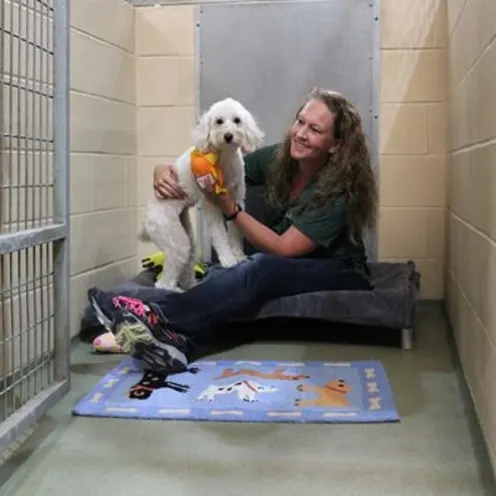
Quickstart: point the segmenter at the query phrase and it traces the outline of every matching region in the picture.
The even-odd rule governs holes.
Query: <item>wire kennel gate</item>
[[[69,389],[69,239],[68,165],[69,17],[69,0],[0,0],[0,72],[2,80],[2,92],[0,96],[0,129],[1,135],[0,166],[0,450],[6,447],[31,426]]]

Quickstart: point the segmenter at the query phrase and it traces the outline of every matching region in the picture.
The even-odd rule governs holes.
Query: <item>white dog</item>
[[[242,153],[250,153],[262,144],[264,134],[249,111],[239,102],[229,97],[213,104],[201,117],[193,133],[194,146],[185,151],[175,162],[173,167],[178,177],[178,184],[186,194],[186,198],[178,200],[169,199],[165,200],[154,198],[149,202],[141,238],[153,241],[166,257],[162,274],[154,287],[177,291],[186,290],[195,284],[194,264],[195,260],[195,239],[189,216],[189,208],[201,202],[213,246],[222,267],[231,267],[245,258],[241,234],[230,221],[227,228],[222,213],[212,202],[205,198],[191,169],[191,153],[195,148],[202,153],[215,153],[218,158],[217,164],[223,173],[225,185],[237,203],[244,207],[246,189],[244,178],[244,162]]]

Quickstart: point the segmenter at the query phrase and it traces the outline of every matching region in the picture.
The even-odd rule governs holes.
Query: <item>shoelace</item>
[[[145,304],[140,300],[122,296],[118,296],[113,298],[113,303],[116,308],[128,308],[138,316],[141,317],[146,317],[147,308]]]
[[[147,315],[150,311],[146,305],[140,300],[128,297],[123,296],[113,297],[113,303],[116,308],[121,308],[128,309],[134,313],[139,317],[147,317]],[[165,328],[165,326],[161,326],[161,329],[167,338],[179,344],[183,343],[186,339],[184,337],[169,329]],[[153,314],[154,318],[150,318],[150,324],[158,324],[159,322],[157,317]]]

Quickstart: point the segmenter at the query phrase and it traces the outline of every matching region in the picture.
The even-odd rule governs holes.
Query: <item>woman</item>
[[[195,287],[183,293],[160,292],[160,297],[148,302],[120,297],[114,298],[95,288],[89,291],[90,301],[99,320],[116,334],[118,342],[135,357],[144,361],[147,368],[168,374],[186,369],[194,337],[223,323],[248,316],[270,299],[314,291],[371,289],[368,277],[365,250],[362,238],[363,230],[374,223],[377,197],[377,189],[359,113],[347,99],[337,92],[314,89],[298,112],[282,143],[260,149],[245,157],[247,185],[265,185],[267,193],[267,210],[262,224],[235,204],[230,194],[214,195],[206,190],[209,200],[217,204],[228,222],[234,222],[246,239],[261,252],[230,268],[221,270]],[[154,170],[154,186],[157,197],[172,198],[182,195],[170,166],[161,164]]]

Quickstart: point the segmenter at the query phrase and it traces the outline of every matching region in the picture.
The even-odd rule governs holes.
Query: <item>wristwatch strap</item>
[[[238,215],[242,210],[242,208],[237,202],[236,204],[236,208],[235,212],[228,216],[224,216],[225,221],[230,221],[235,220]]]

